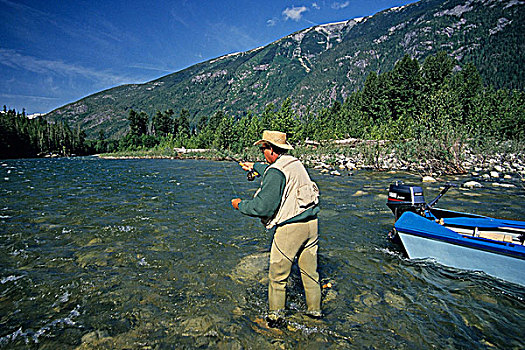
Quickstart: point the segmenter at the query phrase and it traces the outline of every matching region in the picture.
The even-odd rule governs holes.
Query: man
[[[259,145],[268,164],[245,162],[240,164],[245,171],[255,170],[258,174],[262,174],[261,186],[251,200],[232,199],[231,203],[233,207],[248,216],[259,217],[267,229],[275,229],[270,255],[269,280],[269,288],[268,292],[269,306],[268,325],[273,326],[281,322],[286,300],[286,284],[292,267],[293,259],[297,256],[306,298],[307,308],[307,315],[317,318],[321,316],[321,291],[317,269],[318,231],[318,224],[317,215],[319,211],[318,202],[319,191],[317,186],[310,178],[305,168],[298,159],[286,153],[294,148],[286,141],[286,134],[278,131],[271,131],[265,130],[261,139],[253,145]]]

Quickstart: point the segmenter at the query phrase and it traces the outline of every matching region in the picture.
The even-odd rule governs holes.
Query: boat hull
[[[469,270],[482,271],[487,274],[525,287],[525,246],[517,244],[493,241],[488,239],[464,236],[433,221],[410,212],[403,214],[395,224],[396,231],[410,259],[423,259],[430,258],[443,265]]]

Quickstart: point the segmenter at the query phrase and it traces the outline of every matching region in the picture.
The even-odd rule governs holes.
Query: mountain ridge
[[[128,84],[102,91],[57,109],[46,115],[47,119],[66,121],[85,130],[91,138],[101,130],[109,137],[120,137],[127,132],[127,115],[131,109],[153,114],[158,110],[173,109],[176,113],[183,109],[189,109],[193,124],[201,117],[209,117],[219,109],[239,117],[249,112],[260,113],[271,103],[278,105],[288,97],[292,99],[295,109],[301,112],[308,109],[315,110],[327,106],[335,100],[343,100],[363,84],[369,72],[381,73],[391,70],[397,60],[407,54],[420,60],[439,51],[445,51],[461,64],[474,63],[489,86],[523,89],[523,43],[520,38],[524,32],[523,0],[423,0],[404,6],[388,9],[367,17],[317,25],[290,34],[267,45],[243,52],[232,53],[203,62],[143,84]]]

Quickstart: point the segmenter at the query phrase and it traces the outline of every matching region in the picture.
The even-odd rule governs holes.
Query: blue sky
[[[267,0],[163,0],[144,1],[134,0],[121,1],[113,0],[0,0],[0,104],[21,111],[24,107],[28,114],[47,112],[96,92],[127,83],[143,83],[180,70],[197,63],[234,52],[245,51],[268,44],[298,30],[315,25],[372,15],[382,10],[411,3],[417,0],[309,0],[305,1]]]

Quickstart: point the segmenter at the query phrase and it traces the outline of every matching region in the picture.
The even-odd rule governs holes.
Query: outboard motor
[[[395,216],[396,222],[404,212],[409,211],[422,215],[423,215],[426,208],[428,207],[425,201],[422,188],[418,186],[405,185],[401,182],[396,181],[395,183],[390,185],[388,195],[387,206],[391,209]]]

